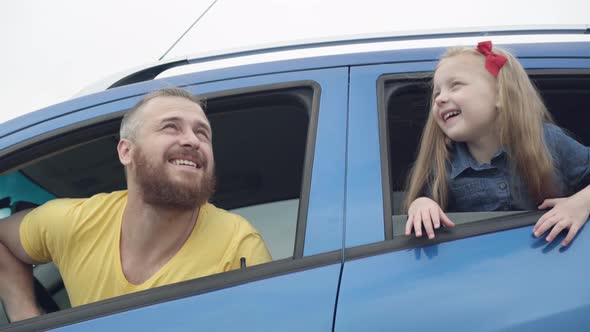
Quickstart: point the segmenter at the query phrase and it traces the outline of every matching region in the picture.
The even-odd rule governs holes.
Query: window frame
[[[356,247],[347,249],[346,258],[367,256],[369,252],[374,253],[380,251],[387,252],[426,246],[447,242],[469,237],[502,231],[533,225],[544,212],[535,211],[525,211],[511,215],[495,217],[463,224],[457,229],[441,229],[437,231],[437,237],[433,240],[422,238],[393,236],[393,212],[391,192],[391,179],[390,168],[391,162],[387,103],[394,94],[385,90],[386,84],[395,81],[422,80],[432,78],[434,71],[420,71],[422,72],[382,74],[377,78],[377,98],[379,126],[379,139],[381,159],[381,170],[383,197],[384,226],[385,240],[379,243]],[[528,75],[534,80],[534,76],[590,76],[590,68],[529,68],[523,64]]]
[[[304,257],[305,236],[307,225],[307,215],[311,186],[311,178],[316,142],[321,94],[321,84],[312,80],[297,80],[287,82],[266,84],[256,86],[224,90],[200,95],[204,100],[304,87],[313,89],[306,142],[293,256],[263,264],[250,267],[244,270],[236,270],[194,279],[121,296],[40,316],[29,320],[15,322],[0,328],[19,330],[43,330],[68,325],[159,303],[193,296],[244,284],[251,282],[336,264],[342,264],[342,250],[335,250]],[[64,126],[20,142],[1,151],[0,158],[3,162],[0,168],[0,175],[15,170],[44,157],[90,141],[94,139],[112,134],[114,129],[118,132],[118,123],[129,107]],[[127,103],[120,104],[121,99],[85,108],[79,111],[83,112],[94,107],[112,103],[114,108],[127,104],[135,104],[145,93],[126,97]],[[178,86],[192,91],[202,83]],[[68,145],[72,142],[83,142],[73,145]]]

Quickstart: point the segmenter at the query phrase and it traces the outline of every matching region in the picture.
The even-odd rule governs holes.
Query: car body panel
[[[385,248],[389,244],[407,241],[403,235],[381,243],[384,248],[381,253],[373,248],[370,253],[362,254],[364,248],[384,240],[384,222],[390,222],[389,216],[383,216],[383,208],[371,202],[383,201],[383,190],[388,190],[389,184],[382,182],[380,146],[377,110],[377,80],[384,74],[409,74],[433,70],[436,62],[421,62],[352,67],[351,71],[349,147],[348,151],[346,233],[346,251],[334,331],[383,331],[387,330],[414,331],[448,330],[457,331],[538,331],[560,330],[583,331],[590,325],[590,287],[586,281],[590,276],[590,268],[582,263],[590,249],[590,240],[587,229],[582,229],[574,241],[566,249],[559,246],[564,237],[563,232],[550,244],[532,236],[532,225],[430,245],[426,239],[416,248],[393,250]],[[565,52],[559,57],[546,57],[544,52],[520,60],[526,69],[590,69],[590,50],[587,43],[579,46],[585,50],[584,56]]]
[[[245,284],[199,295],[157,304],[129,311],[119,313],[55,329],[55,331],[93,331],[126,330],[180,331],[192,331],[196,330],[215,331],[247,330],[254,331],[327,331],[331,330],[340,267],[340,263],[319,268],[252,282]]]
[[[267,279],[263,278],[233,287],[200,295],[159,304],[73,325],[64,330],[95,330],[127,328],[162,329],[169,330],[173,327],[168,319],[176,315],[174,328],[192,330],[196,326],[207,329],[236,329],[252,323],[264,331],[275,325],[272,320],[260,319],[273,312],[290,312],[291,319],[283,315],[286,325],[282,330],[312,330],[323,331],[331,328],[341,265],[341,259],[335,264],[323,267],[304,268],[298,272]],[[348,68],[330,68],[319,70],[291,72],[242,78],[185,86],[187,90],[204,96],[242,93],[258,89],[271,89],[289,84],[313,85],[319,100],[317,123],[311,120],[310,131],[318,129],[311,146],[311,183],[309,187],[309,202],[301,241],[304,241],[302,256],[306,256],[342,250],[343,237],[345,145],[348,83]],[[103,101],[93,106],[69,105],[81,108],[69,110],[62,105],[54,117],[14,132],[0,139],[1,152],[36,141],[47,135],[58,135],[65,131],[84,127],[90,123],[120,116],[141,98],[134,89],[129,89],[128,96],[121,95],[109,102]],[[250,300],[257,304],[264,301],[265,305],[251,305]],[[191,312],[199,314],[186,315],[187,309]],[[145,317],[153,317],[159,324]],[[67,315],[66,311],[57,314]],[[299,319],[303,313],[305,319]],[[165,83],[159,82],[155,86]]]
[[[392,64],[368,66],[351,67],[350,114],[349,143],[347,165],[347,194],[346,217],[346,247],[352,247],[385,240],[384,228],[383,194],[382,181],[380,141],[379,136],[379,124],[377,108],[377,79],[385,73],[418,72],[432,71],[436,63],[432,61],[398,64]]]
[[[566,249],[560,249],[559,244],[564,236],[560,236],[551,244],[547,245],[543,239],[537,239],[532,236],[532,226],[515,229],[433,245],[397,251],[345,262],[340,290],[335,331],[382,331],[394,329],[405,331],[551,331],[550,325],[564,331],[581,331],[590,326],[590,285],[587,281],[590,277],[590,266],[583,264],[590,249],[590,238],[587,230],[581,232],[575,241]]]

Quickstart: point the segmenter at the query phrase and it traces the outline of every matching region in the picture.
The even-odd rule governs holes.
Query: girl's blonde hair
[[[504,148],[512,166],[527,187],[530,195],[539,204],[545,197],[552,197],[555,191],[554,182],[555,171],[552,157],[545,143],[543,123],[553,123],[552,117],[546,108],[537,90],[533,85],[524,69],[515,57],[503,49],[494,47],[493,52],[505,56],[508,60],[500,70],[497,79],[498,116],[496,122],[501,144]],[[430,111],[421,139],[419,151],[408,182],[404,207],[406,211],[416,198],[429,194],[445,211],[448,204],[447,167],[451,146],[451,142],[438,125]],[[443,60],[459,55],[470,54],[484,58],[485,56],[474,48],[462,47],[454,47],[448,49],[437,64],[437,70]],[[434,105],[434,98],[430,99],[430,106]]]

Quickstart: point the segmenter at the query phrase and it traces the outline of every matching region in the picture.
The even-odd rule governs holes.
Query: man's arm
[[[31,264],[36,263],[26,252],[21,243],[19,229],[24,216],[31,210],[26,210],[12,215],[7,218],[0,221],[0,297],[4,304],[7,314],[11,321],[15,321],[38,316],[40,313],[36,304],[33,288]]]

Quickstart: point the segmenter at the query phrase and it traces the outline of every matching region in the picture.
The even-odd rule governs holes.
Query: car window
[[[399,236],[404,234],[405,223],[407,218],[403,206],[406,184],[410,170],[416,157],[420,139],[429,111],[431,73],[418,73],[413,75],[385,75],[380,78],[380,83],[383,91],[380,103],[385,113],[385,133],[387,142],[386,155],[388,167],[388,183],[390,199],[387,203],[393,216],[391,220],[393,236]],[[590,145],[590,133],[585,127],[589,116],[584,107],[579,105],[587,105],[590,101],[590,76],[586,73],[578,71],[569,71],[537,70],[529,72],[532,80],[539,90],[548,109],[553,116],[557,124],[565,129],[576,139],[586,145]],[[454,213],[450,217],[459,224],[486,220],[522,212],[523,211],[505,211],[501,212],[484,212]]]
[[[211,200],[213,204],[245,217],[262,235],[274,260],[294,258],[295,245],[303,245],[303,240],[296,243],[297,225],[306,221],[299,219],[299,204],[301,200],[305,158],[308,145],[308,128],[317,89],[311,86],[286,87],[284,83],[279,89],[268,87],[249,93],[219,93],[209,98],[205,95],[205,110],[212,126],[217,182],[216,191]],[[35,154],[20,166],[13,167],[0,176],[0,198],[5,205],[0,211],[5,217],[19,209],[34,207],[54,198],[83,198],[98,193],[126,189],[124,170],[119,161],[116,148],[118,141],[119,118],[102,123],[92,125],[93,130],[82,128],[60,136],[58,144],[48,141],[39,143]],[[35,267],[35,276],[48,291],[61,309],[69,307],[69,301],[57,269],[52,263]],[[20,160],[28,159],[16,156]],[[95,133],[88,137],[88,132]]]
[[[260,204],[234,209],[230,211],[244,217],[251,222],[256,229],[260,231],[269,250],[272,254],[273,259],[279,259],[291,257],[293,253],[295,238],[297,216],[299,203],[299,199],[291,199],[287,200],[279,201],[268,203]]]
[[[14,213],[43,203],[56,197],[34,182],[20,171],[14,171],[10,173],[0,176],[0,218],[4,218]]]

